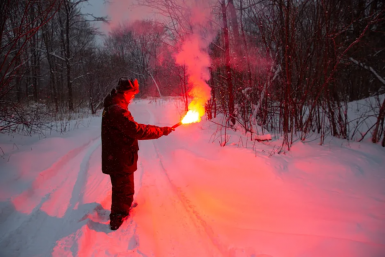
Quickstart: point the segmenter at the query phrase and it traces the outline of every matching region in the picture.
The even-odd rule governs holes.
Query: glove
[[[174,132],[174,128],[170,127],[163,127],[162,130],[163,131],[163,135],[167,135],[166,136],[172,132],[173,130]]]

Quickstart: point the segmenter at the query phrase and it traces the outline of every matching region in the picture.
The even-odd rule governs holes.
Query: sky
[[[250,141],[250,135],[245,135],[239,125],[236,130],[228,129],[225,135],[218,125],[224,118],[220,115],[212,122],[203,118],[201,122],[180,126],[173,132],[156,140],[139,141],[139,154],[138,169],[135,173],[135,191],[134,200],[138,205],[131,210],[129,219],[115,232],[108,229],[111,200],[111,186],[109,176],[101,173],[101,143],[100,136],[101,112],[95,116],[72,121],[70,130],[65,133],[48,132],[43,136],[0,135],[1,154],[0,163],[0,256],[160,256],[209,257],[213,256],[236,257],[322,257],[326,256],[385,257],[385,158],[385,148],[366,140],[360,143],[328,137],[321,147],[316,139],[306,142],[296,141],[289,152],[278,154],[282,140],[278,135],[270,135],[271,141],[265,142]],[[183,112],[183,102],[173,98],[157,98],[146,100],[136,100],[128,107],[134,118],[139,123],[161,126],[171,126],[179,121]],[[353,109],[368,104],[362,101],[354,104]]]
[[[135,0],[109,0],[106,4],[105,0],[92,0],[87,2],[83,3],[81,9],[83,13],[90,13],[96,16],[107,16],[110,21],[109,25],[99,22],[96,23],[96,25],[102,32],[106,34],[114,27],[121,23],[130,22],[140,19],[154,17],[153,13],[150,9],[143,7],[138,6]]]

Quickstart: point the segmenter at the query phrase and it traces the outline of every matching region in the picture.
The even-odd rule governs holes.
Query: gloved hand
[[[171,132],[175,130],[174,128],[170,127],[163,127],[162,129],[163,131],[163,135],[167,135],[166,136],[171,133]]]

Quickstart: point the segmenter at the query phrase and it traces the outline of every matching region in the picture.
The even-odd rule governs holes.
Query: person
[[[139,91],[139,85],[137,80],[129,80],[126,76],[119,79],[118,85],[104,100],[104,108],[102,116],[101,141],[102,141],[102,172],[109,175],[111,179],[112,189],[112,199],[110,219],[110,229],[117,230],[129,215],[130,208],[133,202],[134,188],[134,173],[137,169],[138,155],[139,146],[138,145],[138,140],[155,139],[170,134],[174,129],[170,127],[161,127],[150,125],[140,124],[136,122],[127,107]]]

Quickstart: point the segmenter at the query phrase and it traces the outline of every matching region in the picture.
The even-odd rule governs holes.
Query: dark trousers
[[[133,201],[134,191],[134,173],[118,175],[110,175],[111,179],[112,187],[112,195],[111,214],[129,214],[130,207]]]

